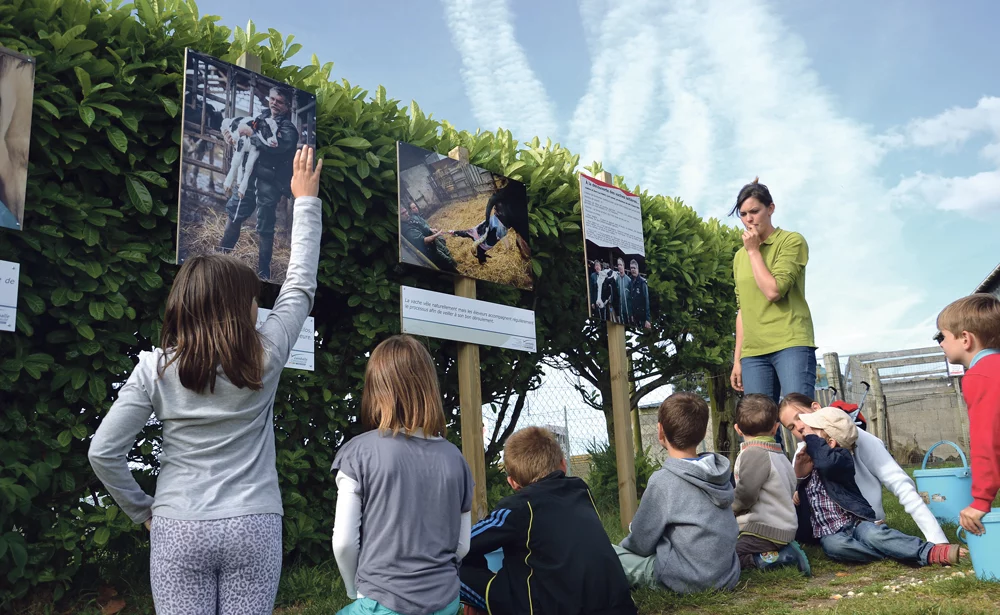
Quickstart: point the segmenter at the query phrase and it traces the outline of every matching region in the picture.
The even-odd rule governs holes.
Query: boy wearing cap
[[[804,441],[813,466],[808,476],[799,480],[797,496],[799,505],[805,507],[814,537],[819,539],[825,554],[833,560],[865,563],[888,558],[909,564],[924,565],[953,565],[959,561],[959,546],[952,544],[933,544],[890,528],[882,522],[876,522],[876,515],[856,484],[853,451],[857,437],[857,427],[846,413],[837,408],[827,407],[810,414],[800,414],[800,420],[806,425]]]

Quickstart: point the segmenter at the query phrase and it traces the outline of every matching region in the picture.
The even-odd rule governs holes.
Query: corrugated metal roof
[[[995,292],[1000,284],[1000,264],[998,264],[996,268],[981,282],[974,292],[978,293],[985,292]]]

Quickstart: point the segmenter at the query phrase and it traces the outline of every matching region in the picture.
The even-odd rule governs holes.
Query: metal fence
[[[570,474],[586,479],[590,469],[590,452],[609,445],[606,419],[602,411],[587,404],[577,387],[596,395],[595,399],[600,400],[600,394],[569,371],[546,367],[541,387],[528,393],[524,407],[517,422],[517,429],[533,426],[544,427],[554,432],[562,445]],[[649,393],[640,401],[639,422],[642,448],[656,465],[661,463],[666,454],[657,440],[657,414],[660,403],[671,393],[671,386],[664,386]],[[489,443],[496,427],[496,410],[488,405],[483,407],[484,442]],[[711,450],[713,440],[710,422],[708,432],[698,451]],[[509,415],[501,425],[501,431],[509,422]]]

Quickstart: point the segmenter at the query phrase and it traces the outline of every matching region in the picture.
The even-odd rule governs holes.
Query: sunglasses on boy
[[[940,345],[944,341],[944,337],[943,333],[939,331],[936,334],[932,339],[938,344]]]

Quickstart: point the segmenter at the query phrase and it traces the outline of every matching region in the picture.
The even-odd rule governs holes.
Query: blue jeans
[[[741,363],[744,394],[764,394],[770,396],[777,404],[787,393],[796,392],[815,399],[816,364],[815,351],[812,347],[796,346],[765,355],[741,358]]]
[[[751,357],[745,357],[741,359],[743,394],[762,394],[770,396],[777,404],[784,395],[794,392],[803,394],[815,400],[816,363],[815,351],[812,347],[794,346],[769,354]],[[784,451],[784,444],[782,434],[783,427],[779,427],[776,438]]]
[[[834,534],[821,537],[820,541],[825,554],[832,559],[847,562],[867,563],[888,558],[911,564],[927,565],[929,555],[933,544],[891,528],[884,524],[876,524],[869,521],[863,521],[855,525],[846,527]]]

